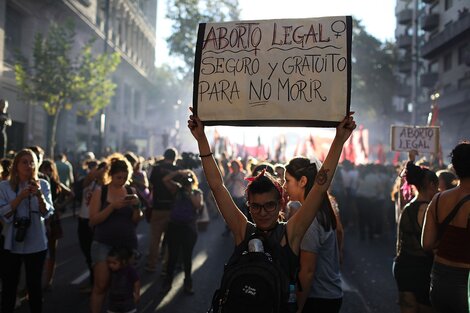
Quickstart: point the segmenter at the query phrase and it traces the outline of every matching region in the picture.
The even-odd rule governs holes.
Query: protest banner
[[[276,126],[336,126],[350,110],[352,17],[348,16],[335,17],[227,22],[221,23],[204,23],[199,25],[194,72],[193,106],[195,114],[207,125]]]
[[[421,153],[439,153],[439,127],[433,126],[401,126],[391,125],[391,147],[392,151],[405,151],[416,150]]]

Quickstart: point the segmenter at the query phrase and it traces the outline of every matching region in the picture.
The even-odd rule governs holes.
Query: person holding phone
[[[13,161],[10,178],[0,183],[0,218],[4,224],[3,233],[5,237],[1,265],[2,291],[0,312],[11,313],[15,310],[16,294],[22,264],[25,264],[26,282],[28,292],[30,312],[42,313],[42,291],[41,280],[47,249],[46,229],[44,222],[54,212],[49,183],[45,180],[38,178],[38,161],[34,152],[29,149],[23,149],[17,153]]]
[[[126,158],[120,154],[112,154],[107,161],[109,166],[104,178],[104,186],[96,188],[91,197],[89,208],[90,210],[90,226],[94,226],[94,236],[91,250],[91,254],[93,266],[94,280],[90,302],[91,312],[96,313],[101,312],[105,296],[109,285],[110,275],[109,269],[106,261],[110,250],[114,247],[122,247],[134,250],[137,248],[136,224],[140,221],[142,214],[139,208],[139,200],[137,195],[135,189],[129,186],[129,181],[132,174],[132,167]]]

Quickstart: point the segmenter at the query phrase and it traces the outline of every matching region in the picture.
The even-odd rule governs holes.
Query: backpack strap
[[[443,234],[445,229],[452,220],[453,220],[464,203],[470,200],[470,194],[468,195],[467,195],[458,202],[453,209],[447,216],[441,224],[439,224],[438,235],[439,240],[441,238]],[[437,220],[437,215],[436,218]]]

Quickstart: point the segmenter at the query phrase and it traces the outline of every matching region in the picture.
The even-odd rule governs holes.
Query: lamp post
[[[411,76],[412,74],[411,95],[411,107],[410,105],[411,113],[411,125],[415,125],[417,118],[417,103],[418,99],[417,95],[418,89],[417,91],[418,85],[418,65],[419,60],[418,43],[418,20],[417,22],[418,16],[418,0],[413,0],[412,21],[412,38],[411,51],[412,71]]]
[[[104,151],[105,131],[105,127],[106,117],[105,110],[103,107],[100,111],[100,120],[98,145],[98,149],[97,153],[99,157],[103,156]],[[108,48],[108,43],[109,21],[110,0],[105,0],[104,13],[104,43],[103,50],[106,55]]]

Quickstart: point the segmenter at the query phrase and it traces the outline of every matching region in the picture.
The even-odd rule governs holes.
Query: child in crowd
[[[136,271],[130,264],[130,261],[132,257],[132,251],[127,248],[113,248],[109,253],[107,259],[108,266],[111,273],[111,279],[110,281],[108,313],[130,313],[137,312],[136,304],[140,301],[140,280]]]

